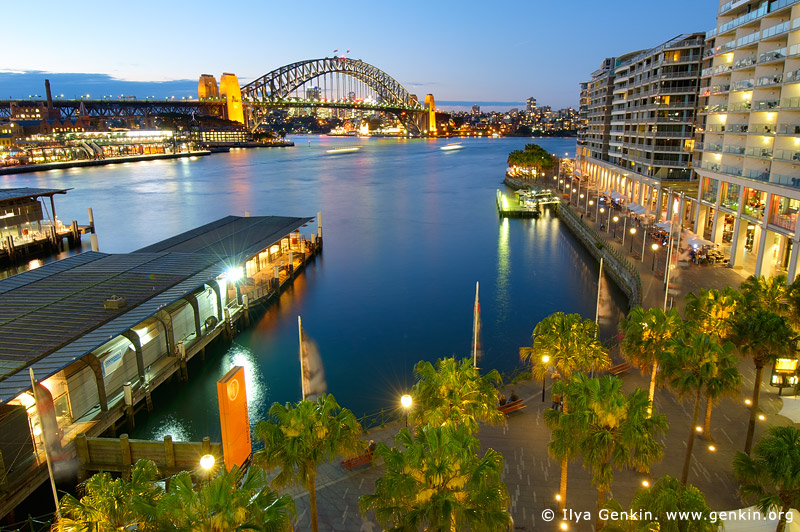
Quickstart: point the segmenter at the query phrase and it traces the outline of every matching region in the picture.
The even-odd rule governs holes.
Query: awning
[[[627,205],[628,210],[636,214],[645,214],[646,210],[645,208],[637,203],[634,202]]]
[[[614,190],[611,194],[611,198],[614,200],[618,201],[622,200],[626,200],[626,197],[622,194]]]
[[[695,247],[710,246],[715,246],[714,242],[709,241],[690,231],[684,230],[683,238],[685,239],[685,243],[689,246]]]

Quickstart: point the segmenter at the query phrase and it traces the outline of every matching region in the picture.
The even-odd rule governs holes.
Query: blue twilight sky
[[[607,57],[657,45],[679,34],[713,29],[718,0],[672,0],[666,3],[649,0],[510,0],[495,2],[468,0],[458,2],[405,0],[368,2],[300,0],[288,1],[241,0],[237,2],[139,0],[131,2],[84,0],[66,10],[61,0],[39,0],[29,21],[15,16],[3,29],[5,52],[0,65],[0,97],[27,97],[29,93],[42,93],[39,76],[31,79],[29,89],[17,75],[11,88],[7,72],[99,73],[123,80],[149,81],[196,80],[202,72],[220,76],[222,72],[235,72],[243,84],[278,67],[300,60],[330,56],[335,48],[383,69],[414,94],[433,93],[437,101],[473,101],[522,102],[529,96],[555,108],[577,105],[578,85]]]

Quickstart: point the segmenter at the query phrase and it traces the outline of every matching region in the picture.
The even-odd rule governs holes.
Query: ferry
[[[326,153],[331,154],[341,154],[358,152],[361,148],[362,147],[349,147],[345,148],[342,148],[330,149],[326,151]]]
[[[440,150],[447,151],[461,149],[465,147],[460,143],[450,143],[446,145],[441,147],[440,146]]]

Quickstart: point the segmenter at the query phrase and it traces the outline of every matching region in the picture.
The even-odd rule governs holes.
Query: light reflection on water
[[[256,357],[252,350],[245,346],[235,343],[230,348],[223,358],[220,370],[226,372],[236,365],[244,368],[248,412],[257,414],[249,416],[251,426],[255,425],[259,418],[258,414],[267,411],[266,399],[269,395],[269,388],[268,381],[263,377]]]
[[[183,417],[179,418],[172,415],[166,415],[152,430],[150,439],[159,440],[163,440],[165,436],[170,435],[174,442],[186,442],[194,440],[195,431],[193,429],[191,420]]]
[[[509,218],[503,218],[499,225],[499,233],[497,249],[497,268],[496,291],[497,310],[496,321],[499,323],[505,321],[509,308],[509,277],[510,271],[509,222]]]

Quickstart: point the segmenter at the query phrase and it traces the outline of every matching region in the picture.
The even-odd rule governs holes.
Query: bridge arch
[[[382,99],[384,103],[414,109],[422,109],[421,105],[400,83],[383,71],[372,65],[363,61],[340,57],[334,57],[301,61],[280,67],[241,87],[242,97],[246,100],[276,101],[286,98],[296,89],[308,82],[326,74],[343,74],[359,80],[377,93]]]

